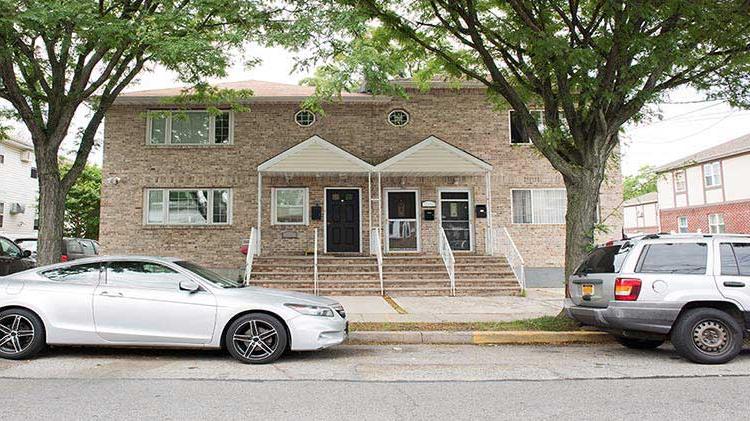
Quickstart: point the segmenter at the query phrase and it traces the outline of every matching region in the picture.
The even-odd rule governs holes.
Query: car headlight
[[[302,314],[311,316],[328,317],[333,317],[333,311],[331,308],[320,306],[289,303],[284,305]]]

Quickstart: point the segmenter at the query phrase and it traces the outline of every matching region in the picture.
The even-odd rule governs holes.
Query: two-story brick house
[[[36,237],[37,231],[37,214],[36,210],[39,190],[38,178],[33,148],[31,144],[17,139],[7,138],[0,140],[0,234],[14,239],[20,237]]]
[[[750,177],[750,135],[746,135],[657,168],[659,175],[657,183],[661,230],[667,232],[750,233],[750,189],[747,184]]]
[[[480,275],[483,265],[470,258],[493,254],[495,244],[507,229],[524,260],[526,284],[562,286],[564,243],[565,189],[561,177],[520,133],[510,110],[497,110],[487,99],[485,87],[468,83],[460,89],[436,82],[429,92],[420,92],[410,81],[399,81],[409,93],[409,99],[346,92],[337,103],[326,105],[324,116],[300,109],[301,102],[314,92],[312,87],[250,81],[219,85],[224,87],[253,89],[248,112],[224,112],[215,116],[198,107],[185,113],[170,113],[163,100],[180,92],[176,88],[122,94],[106,116],[100,241],[107,253],[139,253],[178,255],[219,269],[239,271],[246,262],[238,247],[255,227],[259,237],[260,256],[300,256],[313,251],[317,231],[319,255],[352,257],[328,265],[358,266],[355,257],[370,258],[378,242],[387,259],[404,279],[406,270],[418,270],[417,256],[429,270],[423,276],[430,279],[443,263],[436,264],[443,232],[459,266]],[[620,168],[614,168],[601,194],[601,214],[608,215],[620,204],[621,188]],[[618,233],[622,222],[616,215],[604,222]],[[308,259],[295,266],[307,268]]]

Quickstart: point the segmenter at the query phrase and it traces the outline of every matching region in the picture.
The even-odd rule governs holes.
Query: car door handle
[[[123,297],[123,294],[120,292],[115,293],[111,293],[107,291],[104,291],[100,293],[101,296],[114,297]]]
[[[745,287],[745,283],[744,282],[736,281],[724,281],[723,284],[726,287]]]

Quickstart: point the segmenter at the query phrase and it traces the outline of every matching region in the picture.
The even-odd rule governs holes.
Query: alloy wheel
[[[234,333],[233,338],[234,347],[240,355],[250,360],[262,360],[272,355],[277,349],[279,345],[279,338],[277,330],[270,324],[261,320],[249,320],[238,327]]]
[[[35,333],[34,326],[28,318],[18,314],[8,314],[0,319],[0,352],[9,355],[13,355],[18,354],[26,350],[33,342]]]
[[[731,332],[724,323],[718,320],[709,319],[698,322],[693,329],[693,342],[697,349],[706,354],[715,355],[723,353],[726,349],[731,339]]]

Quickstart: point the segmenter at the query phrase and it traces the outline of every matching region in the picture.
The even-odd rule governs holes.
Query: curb
[[[347,343],[363,345],[392,344],[463,344],[486,345],[492,344],[515,345],[538,344],[556,345],[569,344],[593,344],[614,342],[614,337],[604,332],[586,331],[553,332],[523,331],[356,331],[350,333]]]

